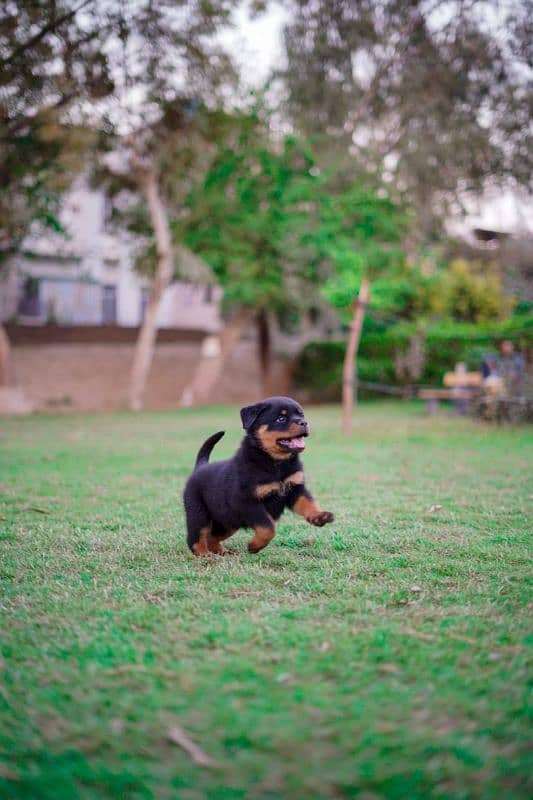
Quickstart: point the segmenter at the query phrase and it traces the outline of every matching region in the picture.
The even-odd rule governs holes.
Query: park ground
[[[532,642],[530,563],[532,430],[494,427],[450,416],[427,418],[418,404],[375,403],[359,407],[352,439],[340,435],[338,407],[308,408],[312,431],[304,459],[308,481],[324,508],[336,512],[336,523],[318,530],[287,513],[280,522],[276,539],[258,557],[246,553],[246,532],[233,537],[234,556],[194,559],[185,546],[181,493],[197,449],[206,436],[224,427],[228,433],[214,452],[215,459],[231,454],[241,437],[237,407],[150,414],[53,415],[1,420],[0,569],[0,797],[32,800],[84,798],[211,800],[342,798],[530,798],[531,741],[528,723],[528,646]],[[211,758],[209,766],[197,765],[171,735],[177,726]]]

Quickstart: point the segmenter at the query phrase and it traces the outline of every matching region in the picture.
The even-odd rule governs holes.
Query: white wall
[[[202,328],[210,332],[217,332],[221,326],[219,307],[222,293],[219,287],[213,287],[213,302],[206,302],[206,287],[198,287],[177,282],[171,285],[164,293],[158,315],[158,323],[160,327],[176,327],[192,329]]]
[[[43,279],[40,286],[40,296],[45,309],[53,308],[55,320],[64,324],[100,324],[102,320],[102,286],[116,286],[117,310],[117,325],[127,327],[140,325],[142,289],[148,282],[133,270],[136,241],[126,232],[110,232],[105,229],[105,197],[102,191],[90,189],[85,180],[81,177],[65,195],[59,218],[67,232],[67,237],[33,228],[21,248],[34,254],[31,259],[21,255],[13,259],[10,279],[0,283],[0,312],[2,320],[14,316],[18,302],[17,293],[22,285],[24,277],[29,275]],[[213,291],[214,302],[206,302],[204,288],[174,282],[164,293],[158,317],[159,327],[181,327],[216,332],[220,327],[219,307],[222,293],[218,286]],[[90,279],[94,285],[79,281],[76,291],[64,278]],[[44,323],[48,315],[47,310],[42,319],[32,321]]]

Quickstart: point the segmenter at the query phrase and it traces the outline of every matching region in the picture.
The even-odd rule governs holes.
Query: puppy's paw
[[[334,521],[334,516],[331,512],[323,511],[313,516],[308,518],[308,520],[312,525],[316,526],[321,527],[326,524],[330,523]]]

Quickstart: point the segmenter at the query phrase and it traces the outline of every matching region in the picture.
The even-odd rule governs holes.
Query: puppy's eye
[[[277,423],[284,423],[287,421],[287,417],[284,415],[280,415],[276,420]]]

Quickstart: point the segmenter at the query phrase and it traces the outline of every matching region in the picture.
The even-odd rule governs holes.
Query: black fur
[[[211,452],[214,447],[225,434],[225,431],[220,431],[207,439],[199,450],[195,464],[195,471],[201,464],[208,463]]]
[[[299,498],[306,497],[317,509],[313,518],[306,517],[311,524],[321,525],[334,520],[330,512],[321,512],[303,482],[303,473],[298,476],[298,483],[283,483],[288,478],[304,471],[298,453],[276,443],[286,433],[291,434],[286,438],[297,438],[308,435],[308,426],[301,408],[293,399],[285,397],[273,397],[241,410],[241,418],[246,434],[232,459],[207,464],[211,450],[225,433],[220,432],[213,435],[200,447],[195,468],[186,485],[184,499],[187,523],[187,542],[190,549],[197,554],[205,554],[208,539],[210,552],[221,552],[220,542],[240,528],[270,529],[274,532],[274,523],[287,507],[292,508]],[[267,496],[258,497],[259,487],[266,487]],[[264,546],[254,548],[250,542],[250,549],[255,552]]]

